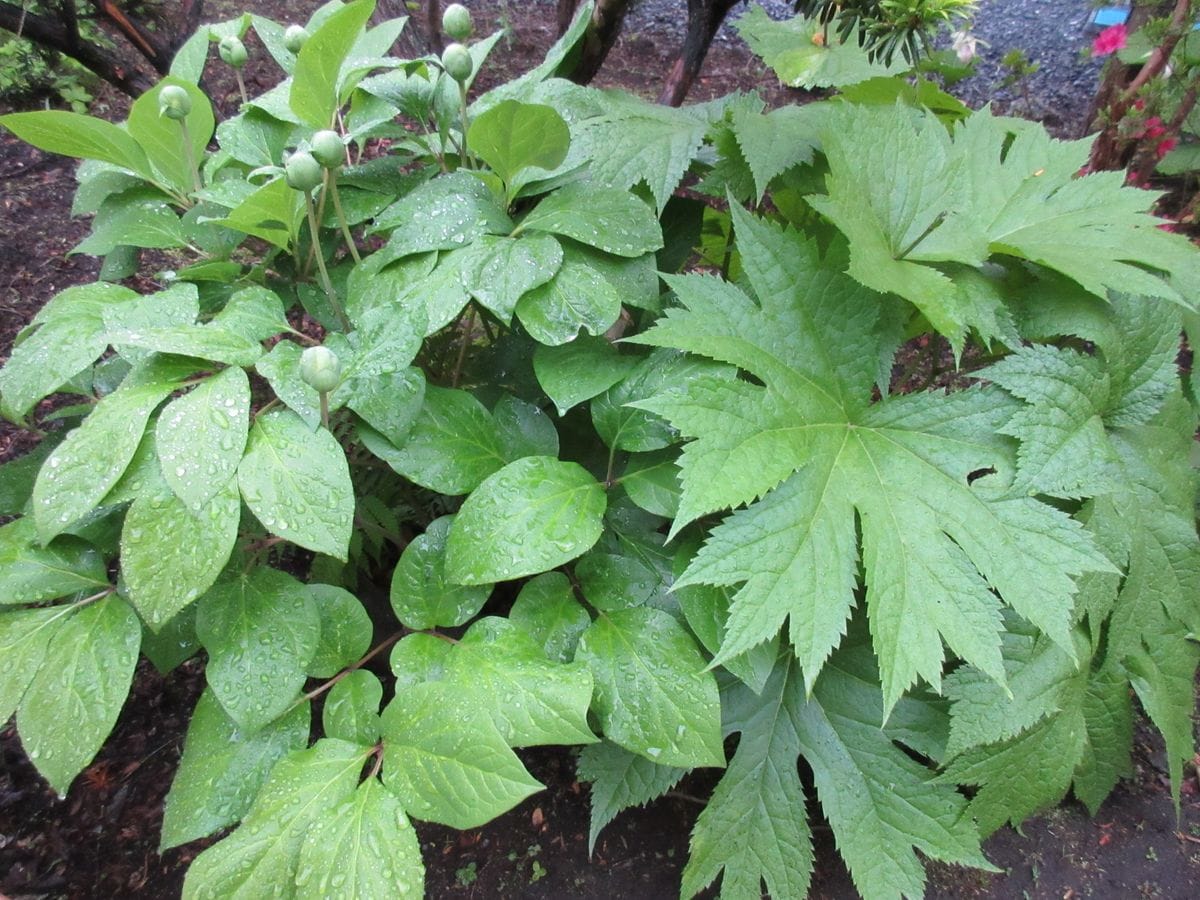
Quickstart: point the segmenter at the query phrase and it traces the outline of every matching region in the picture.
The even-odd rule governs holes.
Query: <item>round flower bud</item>
[[[468,49],[460,43],[452,43],[445,48],[441,58],[441,62],[444,69],[454,80],[460,83],[465,83],[470,77],[474,68],[473,60]]]
[[[455,41],[464,41],[471,36],[473,29],[472,17],[468,9],[460,3],[453,3],[445,9],[442,19],[442,26],[445,33]]]
[[[297,151],[287,158],[284,164],[284,171],[287,184],[293,189],[307,193],[312,191],[322,183],[324,177],[322,168],[312,154],[306,151]]]
[[[162,88],[158,97],[160,115],[175,120],[184,120],[190,112],[192,104],[190,96],[183,87],[176,85],[167,85]]]
[[[311,140],[311,155],[324,167],[330,169],[339,167],[345,160],[345,146],[340,135],[336,132],[331,130],[323,130],[315,133]]]
[[[246,49],[242,41],[234,36],[226,36],[219,41],[218,51],[222,60],[234,68],[239,69],[246,63],[248,56]]]
[[[300,356],[299,367],[302,380],[320,393],[327,393],[336,388],[340,381],[341,373],[341,362],[333,351],[324,346],[313,346],[305,349]]]
[[[302,26],[297,24],[293,24],[288,26],[284,33],[283,39],[284,45],[291,53],[298,54],[303,46],[310,36],[308,31]]]

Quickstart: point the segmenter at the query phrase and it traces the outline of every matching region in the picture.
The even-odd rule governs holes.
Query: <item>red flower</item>
[[[1146,120],[1143,136],[1148,139],[1156,139],[1167,133],[1159,117],[1153,116]]]
[[[1093,41],[1093,54],[1097,56],[1105,56],[1125,47],[1127,40],[1127,32],[1125,24],[1119,24],[1110,27],[1101,32]]]
[[[1158,159],[1164,158],[1177,144],[1177,139],[1174,137],[1167,137],[1160,141],[1157,146],[1155,151]]]

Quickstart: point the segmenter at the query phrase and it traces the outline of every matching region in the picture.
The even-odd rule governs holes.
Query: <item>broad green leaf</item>
[[[155,176],[143,149],[125,129],[101,119],[77,113],[53,110],[10,114],[0,117],[0,124],[9,129],[22,140],[48,152],[84,159],[94,159],[111,163],[150,180]]]
[[[468,497],[455,518],[446,546],[446,570],[449,581],[469,585],[509,580],[546,571],[574,559],[592,546],[600,537],[606,500],[602,486],[580,465],[543,456],[530,456],[517,460],[486,478]]]
[[[220,123],[216,129],[216,136],[222,150],[230,154],[238,161],[254,168],[281,164],[289,135],[293,132],[293,125],[277,119],[258,108],[248,106],[239,114]]]
[[[106,256],[121,246],[162,249],[182,247],[187,243],[180,218],[167,203],[167,198],[160,192],[139,187],[108,197],[101,205],[93,221],[91,233],[71,251],[96,256]]]
[[[392,230],[392,234],[388,244],[380,251],[392,260],[408,255],[435,250],[450,250],[465,246],[484,234],[508,234],[512,229],[512,224],[497,200],[481,181],[464,170],[433,179],[417,187],[378,215],[371,230],[376,232]]]
[[[562,345],[576,340],[582,328],[592,335],[601,335],[618,320],[621,312],[621,296],[605,277],[589,264],[586,258],[569,247],[564,253],[562,263],[551,280],[524,294],[516,304],[515,311],[522,324],[534,339],[544,345]]]
[[[845,87],[874,77],[901,74],[905,67],[898,61],[890,66],[878,61],[872,62],[866,51],[856,43],[857,30],[851,33],[851,41],[843,42],[834,28],[827,28],[815,17],[795,16],[783,21],[773,21],[761,6],[752,5],[736,22],[738,32],[751,48],[778,76],[781,82],[791,87],[810,89],[820,87]]]
[[[320,425],[319,393],[302,380],[299,373],[299,360],[303,351],[300,346],[290,340],[281,340],[265,355],[256,362],[255,369],[268,383],[278,398],[300,417],[312,431]]]
[[[661,450],[679,441],[679,434],[662,418],[635,404],[659,393],[696,380],[700,377],[733,379],[734,371],[727,367],[666,350],[659,350],[646,357],[620,382],[591,402],[591,418],[596,430],[606,445],[615,450],[646,452]]]
[[[521,221],[520,229],[547,232],[572,238],[592,247],[623,257],[636,257],[656,250],[663,246],[661,231],[653,211],[644,203],[626,190],[579,183],[574,183],[558,190],[546,197]]]
[[[465,702],[452,686],[432,683],[411,685],[388,705],[382,716],[384,751],[383,783],[397,795],[404,809],[413,817],[462,829],[475,828],[507,811],[543,786],[526,771],[489,716]]]
[[[413,539],[405,548],[393,573],[390,596],[392,607],[402,624],[416,631],[442,627],[454,627],[464,624],[476,615],[492,592],[492,584],[461,586],[447,582],[445,574],[446,543],[453,517],[444,516],[431,522],[423,534]]]
[[[277,763],[239,828],[200,854],[190,867],[182,889],[185,900],[252,900],[273,894],[294,883],[303,864],[301,850],[312,827],[355,791],[367,753],[363,747],[332,739],[323,739],[307,750],[295,751]]]
[[[195,357],[236,367],[254,365],[263,353],[261,342],[215,323],[204,325],[178,325],[119,331],[110,334],[110,341],[117,347],[130,346],[167,354]]]
[[[622,356],[611,342],[601,336],[580,336],[576,340],[557,346],[539,344],[534,353],[533,365],[539,384],[555,404],[560,417],[573,407],[602,393],[626,377],[637,364],[636,357]]]
[[[1073,789],[1076,797],[1084,803],[1093,816],[1118,782],[1133,775],[1133,769],[1130,752],[1134,731],[1132,703],[1126,679],[1115,671],[1116,667],[1107,666],[1089,681],[1082,705],[1087,738],[1083,756],[1074,772]]]
[[[370,647],[373,634],[371,619],[361,601],[344,588],[326,584],[309,584],[308,588],[313,598],[320,622],[320,640],[306,670],[309,675],[320,678],[331,678],[363,657]]]
[[[345,404],[356,413],[372,428],[394,445],[401,446],[408,440],[423,407],[427,387],[423,371],[415,366],[402,371],[386,373],[352,382],[347,389]]]
[[[259,567],[213,587],[199,606],[196,631],[209,656],[206,672],[208,683],[224,709],[241,728],[251,732],[267,725],[289,709],[305,679],[305,671],[319,643],[320,618],[313,598],[307,587],[279,570]]]
[[[550,235],[534,234],[515,239],[503,236],[482,235],[473,243],[471,260],[464,266],[463,275],[464,283],[471,296],[505,323],[509,323],[521,297],[551,280],[559,270],[563,260],[563,249],[559,242]]]
[[[719,766],[725,764],[720,732],[720,707],[716,682],[688,633],[667,612],[643,607],[602,614],[581,637],[575,658],[592,669],[596,694],[593,706],[607,739],[660,765],[684,767]]]
[[[679,479],[680,471],[677,461],[677,453],[669,448],[648,453],[631,455],[624,471],[618,480],[632,501],[641,508],[655,515],[672,518],[678,515],[681,489]]]
[[[157,630],[211,587],[224,569],[236,544],[241,514],[241,505],[235,481],[228,474],[216,494],[197,509],[190,509],[174,495],[149,495],[136,498],[125,516],[121,538],[121,572],[130,601],[151,628]]]
[[[505,462],[494,422],[484,406],[467,391],[430,386],[425,389],[424,404],[404,444],[389,451],[383,458],[395,471],[421,486],[449,495],[464,494],[474,489],[487,477],[498,470]]]
[[[105,561],[92,545],[71,536],[63,536],[44,547],[38,545],[37,533],[32,518],[22,518],[0,527],[0,605],[35,603],[85,591],[97,591],[109,586]]]
[[[590,606],[604,612],[646,605],[660,607],[667,605],[667,594],[672,584],[672,554],[664,549],[665,538],[656,532],[642,533],[625,533],[610,529],[595,547],[583,556],[575,565],[575,573],[580,591]]]
[[[139,97],[131,106],[127,122],[128,132],[142,148],[154,169],[161,173],[166,184],[185,195],[195,188],[193,172],[188,160],[203,161],[208,144],[213,134],[215,123],[212,106],[205,94],[194,83],[168,75]],[[159,108],[159,95],[165,86],[178,87],[187,92],[192,105],[185,119],[186,135],[191,147],[191,154],[184,151],[185,132],[181,122],[161,115]]]
[[[220,225],[260,238],[287,253],[296,242],[305,213],[303,194],[289,187],[281,176],[265,184],[246,197],[223,218],[214,220],[211,224]]]
[[[290,109],[307,124],[317,129],[327,129],[333,126],[335,114],[339,106],[338,77],[343,63],[361,34],[375,7],[375,0],[358,0],[344,6],[328,18],[311,35],[297,55],[289,98]]]
[[[46,436],[29,452],[14,457],[0,465],[0,515],[7,516],[23,515],[29,513],[29,503],[37,474],[44,460],[60,441],[54,436]]]
[[[323,707],[322,722],[325,735],[365,746],[373,746],[379,739],[381,731],[379,712],[383,694],[383,688],[377,676],[364,669],[358,669],[350,672],[330,690]]]
[[[558,168],[566,157],[571,138],[567,124],[552,106],[504,100],[472,119],[466,135],[468,149],[494,170],[507,187],[511,198],[516,177],[530,166],[550,171]]]
[[[420,349],[425,327],[425,322],[420,310],[407,309],[398,305],[367,310],[361,315],[359,327],[349,335],[349,344],[353,348],[350,358],[343,360],[343,387],[333,394],[338,403],[343,401],[342,391],[352,391],[356,380],[371,380],[380,375],[406,371]]]
[[[871,403],[877,346],[872,330],[877,300],[821,261],[813,244],[734,210],[739,247],[757,303],[735,288],[699,275],[671,280],[686,310],[673,311],[637,341],[684,349],[736,364],[764,385],[699,378],[638,405],[658,413],[691,438],[681,458],[683,492],[675,530],[702,514],[749,502],[715,529],[678,584],[700,583],[740,587],[731,605],[726,638],[716,662],[723,662],[776,635],[790,616],[789,638],[811,686],[830,650],[839,644],[855,600],[861,546],[867,607],[881,668],[887,711],[918,676],[939,685],[946,646],[998,681],[1004,677],[1000,656],[1001,599],[1069,651],[1075,575],[1112,568],[1076,523],[1046,504],[1002,490],[1012,468],[1011,452],[995,435],[1013,408],[995,389],[898,396]],[[969,478],[973,473],[991,471],[997,477]]]
[[[66,618],[73,614],[74,608],[68,604],[52,607],[0,612],[0,711],[1,721],[6,723],[18,707],[28,687],[44,663],[48,644]]]
[[[474,623],[461,640],[444,659],[444,667],[437,675],[439,681],[456,685],[473,709],[488,713],[509,746],[589,743],[596,740],[587,723],[587,712],[592,698],[593,682],[591,674],[581,662],[563,663],[548,659],[542,649],[520,626],[498,617],[487,617]]]
[[[252,734],[245,734],[226,713],[210,688],[202,694],[192,714],[181,759],[165,803],[159,852],[209,835],[221,828],[239,821],[248,811],[276,762],[289,753],[304,748],[309,734],[310,706],[305,703],[275,722]]]
[[[324,428],[312,433],[297,415],[289,411],[273,411],[259,417],[250,431],[246,452],[238,468],[238,481],[245,503],[270,532],[309,549],[344,560],[348,551],[354,508],[354,496],[344,452],[333,436]]]
[[[634,806],[641,806],[661,796],[674,787],[686,773],[686,769],[660,765],[608,741],[604,741],[582,748],[577,765],[577,777],[582,781],[590,782],[590,804],[589,854],[594,851],[596,839],[601,831],[619,812]]]
[[[138,656],[141,629],[133,610],[120,598],[111,596],[81,608],[56,627],[45,653],[48,664],[38,669],[20,701],[16,725],[29,758],[59,795],[64,795],[77,774],[91,762],[114,725],[127,696]]]
[[[93,284],[69,288],[56,295],[41,310],[34,320],[37,330],[23,334],[0,373],[0,411],[14,421],[23,418],[37,402],[89,366],[104,352],[108,345],[103,312],[107,306],[135,300],[139,295],[125,287],[98,282]]]
[[[424,868],[418,838],[399,801],[372,777],[359,785],[353,795],[324,810],[310,823],[300,851],[301,863],[295,879],[297,900],[328,900],[332,898],[416,898],[424,896]]]
[[[122,388],[99,401],[89,416],[50,454],[39,473],[33,492],[34,517],[40,539],[48,542],[94,508],[117,482],[137,450],[151,413],[174,388],[174,384],[150,383]]]
[[[244,451],[249,427],[250,387],[248,378],[242,368],[230,367],[204,381],[189,393],[172,401],[162,411],[155,430],[157,451],[163,476],[178,498],[196,514],[232,479]]]
[[[215,325],[257,341],[262,341],[290,330],[280,296],[273,291],[258,285],[239,289],[229,297],[224,306],[212,320]]]
[[[539,407],[506,393],[496,404],[492,413],[503,455],[507,461],[511,462],[526,456],[557,456],[559,452],[559,436],[553,422]]]
[[[556,571],[538,575],[523,586],[509,614],[509,620],[523,629],[539,644],[550,659],[565,663],[573,660],[579,638],[590,625],[592,620],[586,609],[575,599],[570,581],[564,573]]]

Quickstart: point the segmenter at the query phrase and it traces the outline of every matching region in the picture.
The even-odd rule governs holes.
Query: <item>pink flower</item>
[[[1173,137],[1166,137],[1157,144],[1155,152],[1158,159],[1164,158],[1170,151],[1174,149],[1177,144],[1177,139]]]
[[[1119,24],[1110,27],[1101,32],[1093,41],[1093,54],[1097,56],[1105,56],[1125,47],[1127,40],[1127,32],[1125,24]]]
[[[1146,120],[1144,132],[1142,136],[1149,139],[1155,139],[1160,137],[1167,132],[1159,117],[1153,116]]]

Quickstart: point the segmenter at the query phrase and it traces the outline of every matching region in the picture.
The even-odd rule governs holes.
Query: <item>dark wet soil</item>
[[[27,762],[12,725],[0,729],[0,898],[178,898],[187,866],[206,844],[199,842],[158,855],[157,848],[163,801],[180,755],[188,718],[203,685],[202,664],[193,660],[164,677],[143,661],[122,717],[100,754],[60,802]],[[653,900],[676,896],[691,829],[715,776],[693,775],[668,796],[644,809],[629,811],[608,827],[589,859],[587,788],[574,780],[574,757],[566,750],[522,752],[530,771],[548,787],[484,829],[460,832],[433,826],[420,828],[430,898],[629,898]],[[1021,833],[1004,828],[985,844],[988,857],[1003,871],[999,876],[931,864],[928,896],[938,898],[1033,898],[1037,900],[1156,898],[1179,900],[1200,896],[1200,789],[1194,764],[1186,768],[1180,819],[1172,808],[1160,740],[1140,726],[1135,755],[1136,775],[1116,790],[1094,820],[1074,801],[1027,823]],[[96,261],[68,252],[87,232],[87,222],[69,218],[74,164],[26,147],[7,134],[0,134],[0,359],[6,358],[16,334],[48,298],[65,287],[95,278]],[[471,3],[480,26],[509,23],[514,32],[498,46],[502,73],[517,72],[538,59],[554,38],[548,7],[503,1]],[[647,30],[623,37],[599,82],[655,96],[677,46],[678,36]],[[721,42],[715,48],[690,99],[703,99],[759,84],[782,96],[760,64],[736,45]],[[817,824],[818,864],[812,895],[820,899],[856,897],[827,830]],[[27,452],[36,441],[27,433],[0,425],[0,461]],[[256,10],[283,19],[315,4],[255,3]],[[124,100],[104,92],[95,113],[121,118]],[[232,100],[233,93],[216,82],[218,103]],[[250,77],[269,85],[270,73],[251,69]]]

